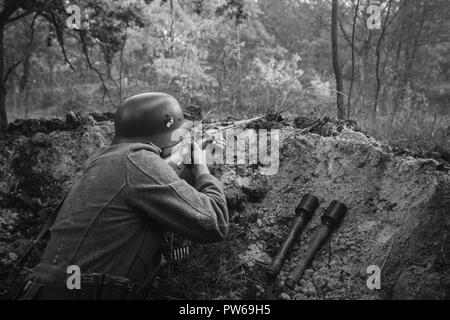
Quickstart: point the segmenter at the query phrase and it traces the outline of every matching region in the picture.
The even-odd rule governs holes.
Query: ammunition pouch
[[[33,281],[29,281],[25,286],[18,300],[144,300],[146,297],[143,290],[126,278],[114,276],[107,274],[96,274],[87,274],[81,275],[81,289],[69,289],[64,286],[56,286],[43,284]]]

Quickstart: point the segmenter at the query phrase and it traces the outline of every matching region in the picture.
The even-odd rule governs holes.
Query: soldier
[[[41,261],[34,270],[23,294],[22,299],[144,299],[160,262],[160,247],[163,233],[167,231],[174,232],[195,241],[206,242],[217,242],[226,238],[229,222],[225,197],[220,181],[210,174],[205,163],[195,164],[190,167],[195,180],[193,187],[178,177],[174,170],[161,158],[161,154],[170,152],[178,144],[171,139],[172,132],[184,125],[184,117],[180,105],[172,96],[161,93],[144,93],[128,99],[117,109],[115,121],[115,135],[112,145],[102,149],[87,161],[80,177],[73,186],[64,202],[50,231],[51,236]],[[81,288],[69,290],[66,283],[68,278],[67,269],[71,264],[81,269]],[[200,163],[201,149],[194,143],[193,150],[194,163]]]

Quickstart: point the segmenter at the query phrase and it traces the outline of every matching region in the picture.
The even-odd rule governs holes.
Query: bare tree
[[[391,10],[392,4],[392,0],[390,0],[388,6],[386,17],[385,17],[380,36],[377,42],[376,49],[376,65],[375,69],[376,77],[376,86],[374,103],[373,110],[374,114],[378,113],[379,95],[381,87],[381,78],[380,69],[381,55],[382,43],[384,39],[387,30],[388,24],[388,20]]]
[[[350,118],[351,108],[351,98],[354,80],[355,68],[355,33],[356,21],[358,14],[360,0],[357,0],[353,19],[352,32],[351,44],[352,60],[351,62],[352,66],[351,77],[351,81],[348,96],[348,103],[347,118]]]
[[[344,97],[343,92],[343,83],[342,76],[341,67],[339,63],[338,46],[338,38],[337,34],[338,20],[338,0],[333,0],[332,3],[331,31],[332,53],[332,59],[334,72],[336,80],[337,107],[337,113],[339,119],[344,119],[345,117]]]

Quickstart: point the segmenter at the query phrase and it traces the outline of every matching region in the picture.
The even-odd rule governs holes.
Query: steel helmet
[[[163,150],[175,146],[179,141],[172,141],[172,133],[177,129],[182,127],[184,123],[184,115],[180,105],[176,99],[168,94],[154,92],[156,93],[145,93],[133,96],[125,100],[117,110],[115,116],[115,140],[124,139],[132,141],[147,142],[151,142]]]

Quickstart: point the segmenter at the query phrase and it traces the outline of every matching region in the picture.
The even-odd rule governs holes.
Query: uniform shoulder
[[[129,146],[123,144],[119,145],[114,145],[104,146],[97,150],[93,155],[88,158],[84,164],[84,168],[89,167],[97,163],[104,164],[105,162],[109,164],[116,162],[123,162],[124,159],[129,152]]]
[[[173,170],[160,156],[160,149],[153,145],[149,144],[131,144],[127,158],[128,165],[127,166],[129,173],[129,178],[133,181],[140,181],[145,177],[141,176],[144,175],[148,178],[159,184],[168,184],[173,182],[178,179],[175,172]]]

